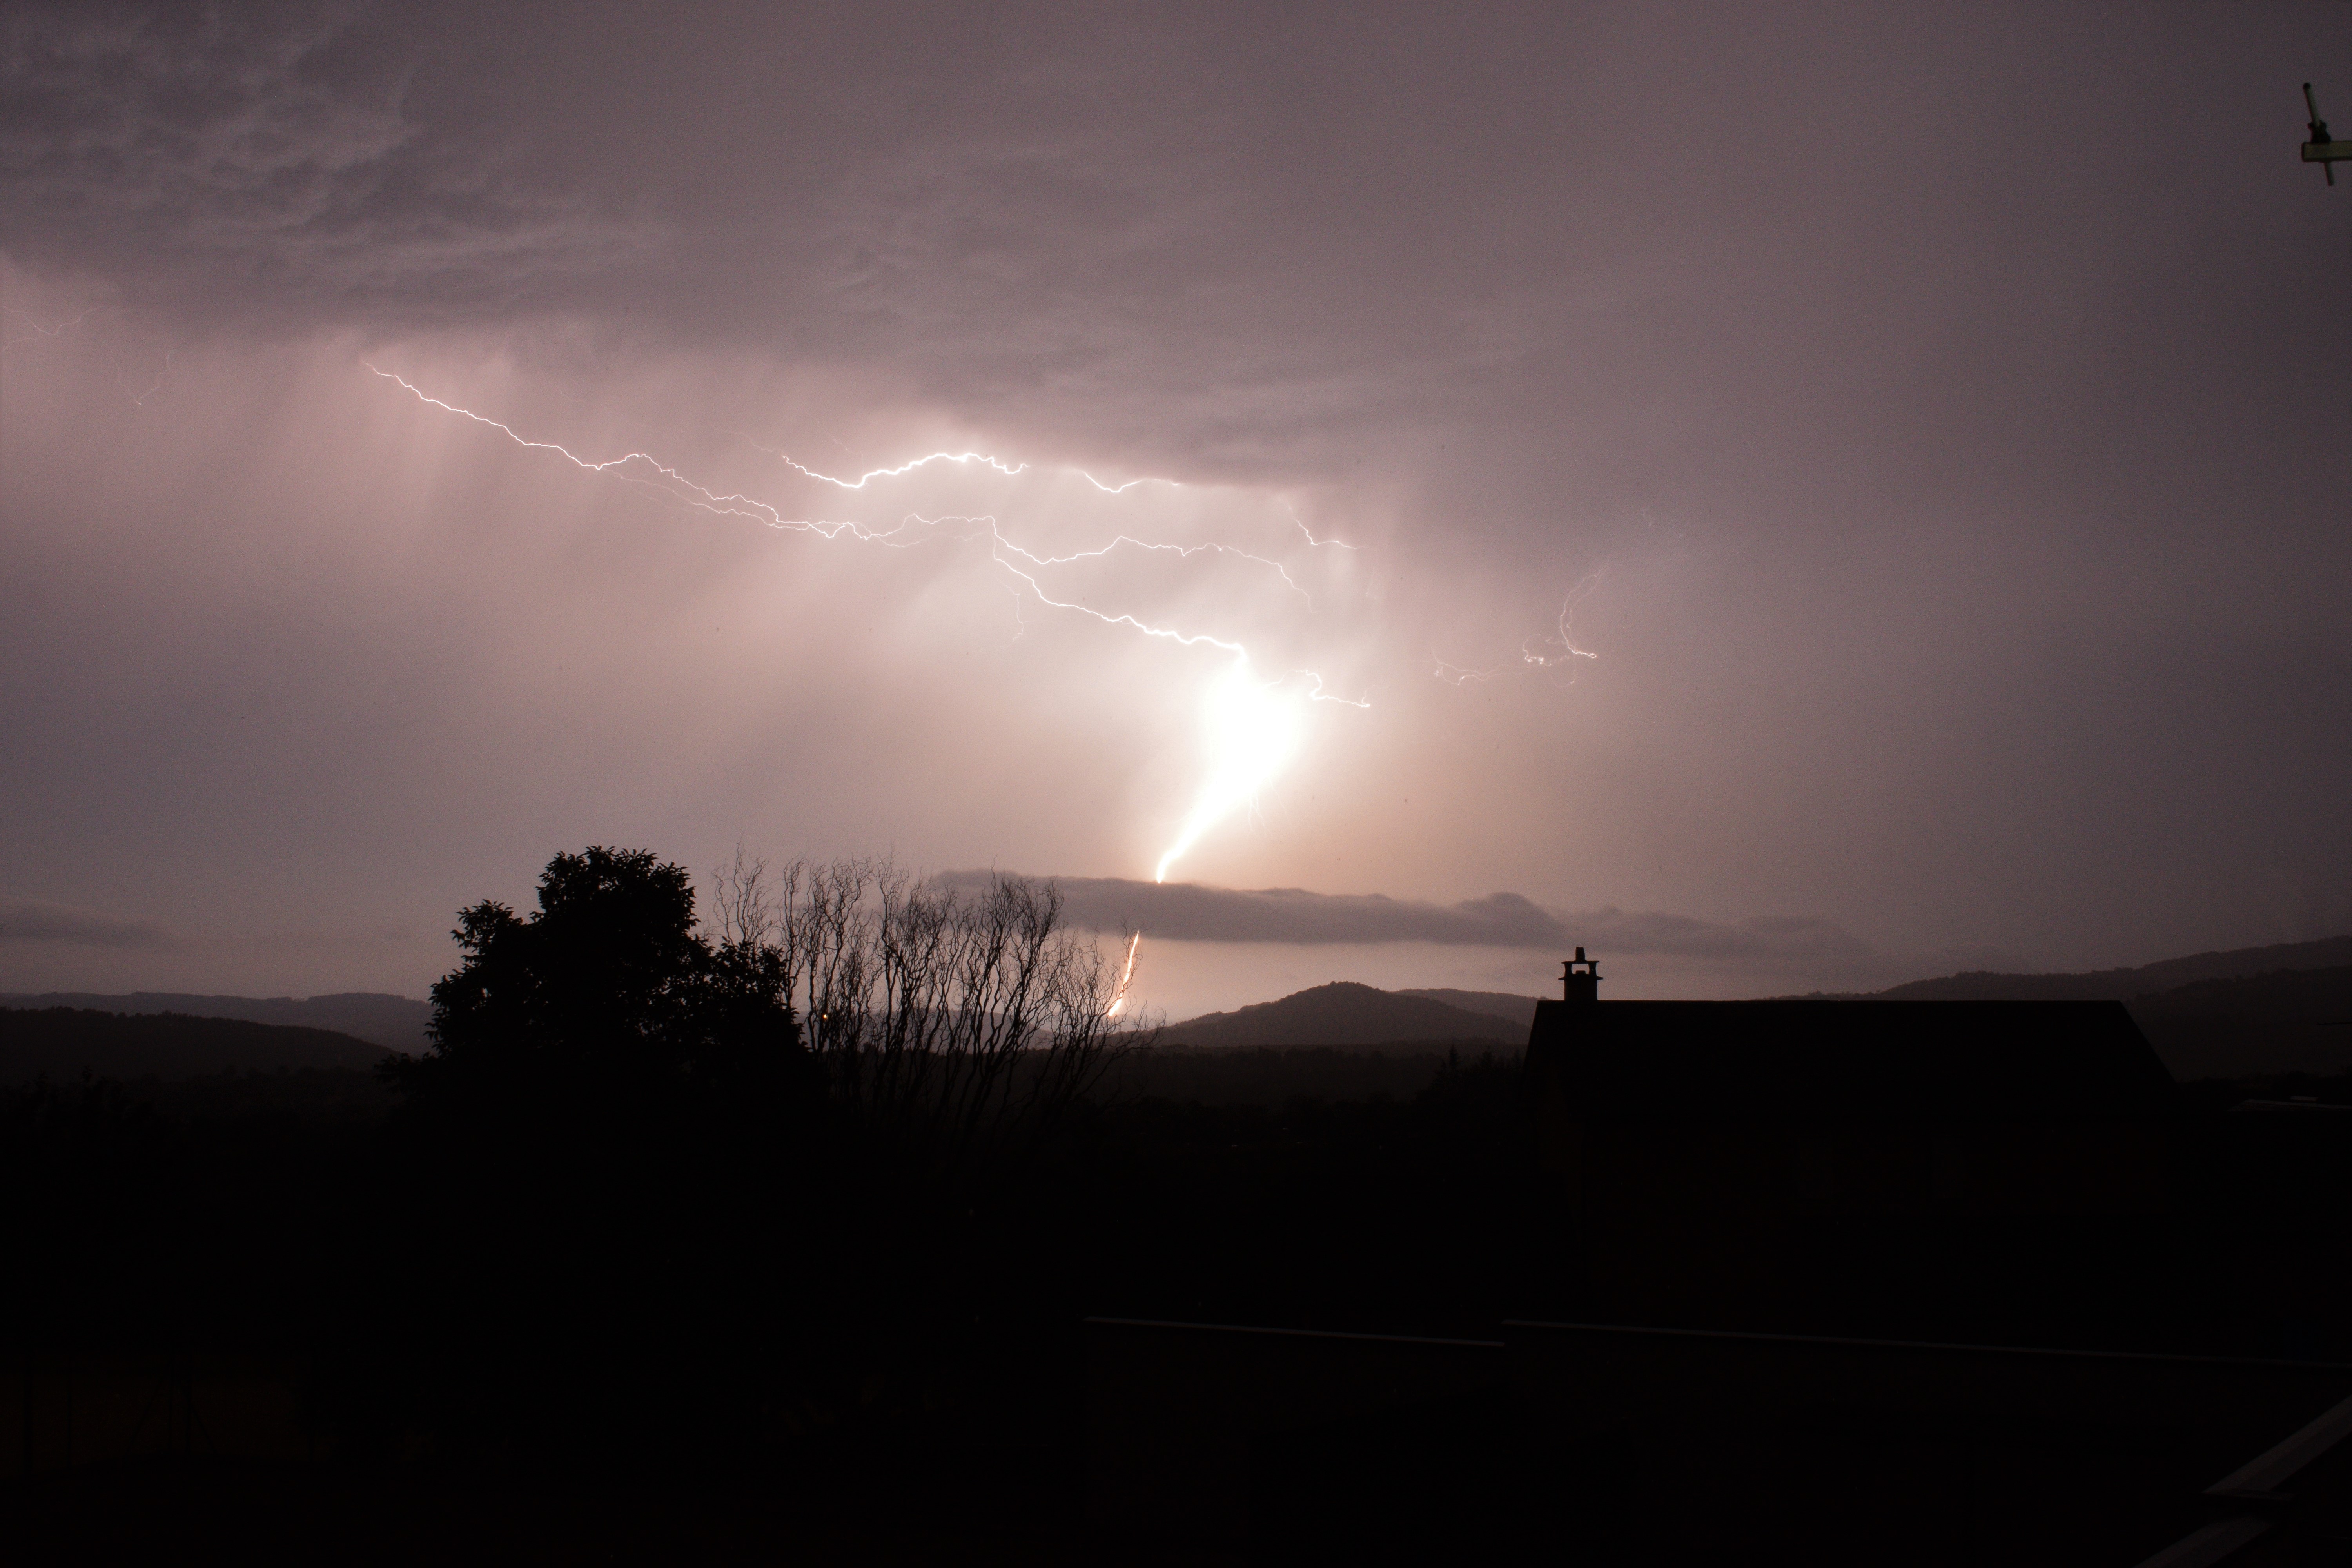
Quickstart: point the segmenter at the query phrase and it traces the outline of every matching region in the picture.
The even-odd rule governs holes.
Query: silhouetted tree
[[[689,875],[647,852],[594,847],[549,862],[529,916],[490,900],[462,910],[455,933],[462,962],[433,987],[432,1050],[386,1068],[409,1097],[394,1127],[394,1162],[380,1197],[387,1251],[381,1298],[415,1326],[395,1340],[399,1366],[370,1384],[405,1413],[376,1423],[427,1431],[450,1448],[633,1458],[739,1451],[798,1374],[793,1327],[807,1322],[805,1243],[810,1181],[824,1170],[822,1080],[801,1045],[782,954],[770,944],[713,937],[698,928]]]
[[[835,1100],[859,1127],[925,1159],[956,1166],[976,1157],[1026,1157],[1052,1136],[1118,1055],[1152,1036],[1121,1028],[1118,969],[1095,944],[1065,926],[1057,885],[998,875],[973,893],[911,877],[887,858],[791,862],[772,877],[764,860],[740,853],[717,877],[720,928],[728,947],[780,957],[787,996],[803,1000],[807,1042]]]
[[[551,859],[540,880],[537,910],[526,919],[494,900],[464,910],[453,935],[465,954],[460,965],[433,986],[432,1052],[394,1064],[393,1075],[421,1102],[509,1102],[517,1096],[582,1100],[688,1097],[739,1110],[763,1096],[813,1085],[791,1002],[788,958],[753,934],[714,941],[698,929],[694,891],[686,870],[646,852],[593,847]]]
[[[1057,1136],[1121,1043],[1113,973],[1094,943],[1064,927],[1057,889],[1007,877],[972,894],[915,880],[883,860],[793,865],[776,882],[748,855],[721,874],[707,926],[686,872],[646,853],[595,847],[550,861],[529,915],[487,900],[459,915],[460,964],[433,987],[432,1051],[389,1069],[409,1099],[390,1130],[376,1301],[412,1328],[391,1339],[396,1361],[348,1380],[380,1405],[378,1430],[425,1430],[453,1447],[572,1457],[751,1455],[765,1433],[858,1418],[884,1385],[903,1401],[928,1398],[944,1364],[984,1365],[972,1337],[1051,1287],[1051,1261],[1069,1250],[1057,1217],[1085,1194],[1073,1139]]]

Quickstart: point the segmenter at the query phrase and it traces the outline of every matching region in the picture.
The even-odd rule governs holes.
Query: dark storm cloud
[[[66,905],[0,895],[0,943],[42,943],[121,949],[167,949],[176,944],[170,933],[155,922],[126,919]]]
[[[650,237],[554,190],[525,188],[498,157],[499,141],[458,134],[463,123],[428,126],[411,91],[422,53],[395,16],[351,5],[25,7],[12,7],[5,36],[5,122],[0,122],[0,185],[20,253],[103,272],[139,289],[150,308],[163,300],[201,310],[236,306],[306,324],[321,300],[350,309],[472,315],[512,307],[525,292],[645,248]]]
[[[1663,499],[1786,517],[1977,492],[2077,454],[2052,426],[2110,426],[2127,450],[2147,417],[2082,395],[2081,377],[2134,379],[2129,361],[2211,273],[2238,226],[2143,233],[2144,214],[2263,148],[2275,129],[2232,99],[2178,113],[2185,59],[2126,10],[1496,7],[1443,21],[1424,7],[465,6],[10,7],[0,194],[11,253],[36,265],[102,275],[142,298],[275,324],[569,321],[882,368],[964,412],[1078,445],[1290,480],[1356,478],[1360,459],[1496,541],[1522,542],[1574,510],[1581,543]],[[2174,377],[2221,391],[2244,372],[2176,331]],[[2263,334],[2310,328],[2293,288],[2250,294]],[[2160,99],[2119,138],[2114,91]],[[1932,164],[1910,132],[1935,126]]]
[[[1548,910],[1517,893],[1501,892],[1450,905],[1370,895],[1330,895],[1296,889],[1237,889],[1115,879],[1056,878],[1072,923],[1100,931],[1139,930],[1158,940],[1243,943],[1355,944],[1408,942],[1562,952],[1580,944],[1605,952],[1729,961],[1780,959],[1855,960],[1870,955],[1867,946],[1829,921],[1803,917],[1762,917],[1731,924],[1686,916],[1608,908],[1575,912]],[[961,889],[983,887],[990,872],[945,873],[938,881]]]

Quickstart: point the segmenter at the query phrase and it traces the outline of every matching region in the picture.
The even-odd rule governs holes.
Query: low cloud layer
[[[170,934],[155,922],[126,919],[66,905],[0,895],[0,943],[47,943],[122,949],[166,949],[174,945]]]
[[[1391,899],[1381,895],[1331,895],[1294,889],[1243,890],[1115,879],[1068,879],[1060,882],[1073,921],[1098,930],[1139,929],[1156,938],[1179,941],[1323,944],[1413,942],[1456,945],[1551,949],[1566,940],[1555,917],[1519,894],[1501,892],[1452,905]]]
[[[1649,954],[1707,960],[1854,960],[1870,955],[1869,946],[1830,921],[1799,916],[1766,916],[1729,924],[1658,911],[1633,911],[1612,907],[1585,911],[1549,910],[1517,892],[1500,892],[1449,905],[1370,894],[1323,894],[1298,889],[1237,889],[1115,879],[1057,878],[1072,923],[1097,931],[1138,930],[1163,941],[1319,945],[1399,942],[1558,952],[1578,945],[1609,954]],[[940,882],[966,889],[985,886],[991,872],[945,873]]]

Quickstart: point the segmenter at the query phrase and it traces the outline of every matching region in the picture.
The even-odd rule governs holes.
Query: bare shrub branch
[[[1122,1052],[1147,1039],[1117,1025],[1119,966],[1063,922],[1063,898],[1055,883],[1002,875],[974,894],[914,878],[888,857],[792,861],[777,868],[742,850],[717,874],[716,920],[721,938],[780,949],[801,1014],[803,1039],[825,1068],[835,1100],[866,1127],[950,1163],[1027,1152],[1050,1136]]]

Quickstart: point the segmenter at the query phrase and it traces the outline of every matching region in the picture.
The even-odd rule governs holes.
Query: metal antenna
[[[2334,185],[2333,163],[2337,161],[2352,160],[2352,142],[2332,140],[2328,127],[2317,110],[2312,85],[2307,82],[2302,85],[2308,112],[2310,138],[2300,148],[2303,162],[2321,163],[2328,185]]]

